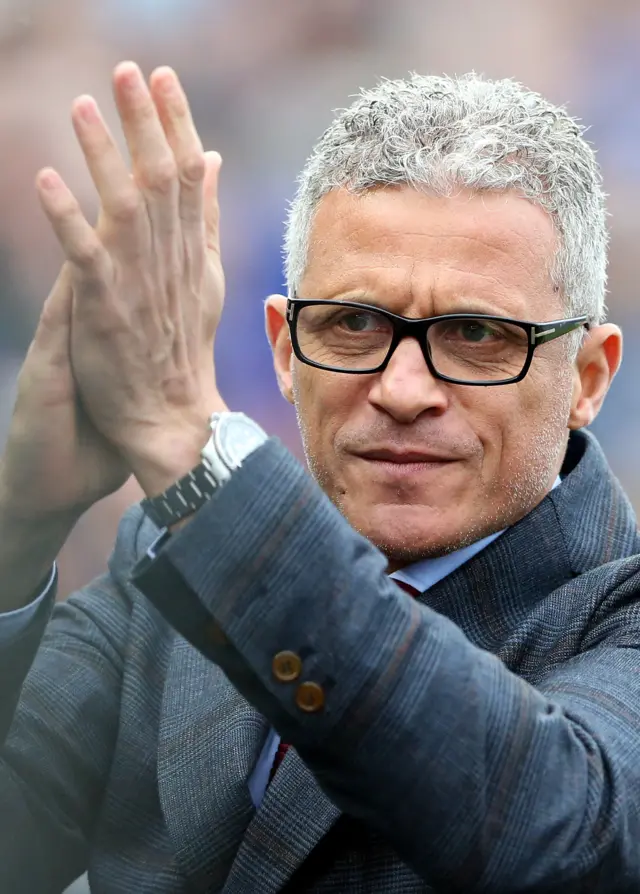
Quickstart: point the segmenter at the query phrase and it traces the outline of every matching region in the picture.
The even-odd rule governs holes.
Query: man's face
[[[565,453],[570,413],[579,388],[565,337],[538,348],[526,378],[517,384],[491,387],[456,385],[433,379],[416,340],[403,339],[383,373],[352,375],[316,369],[293,359],[286,329],[269,324],[282,391],[294,400],[310,471],[353,526],[384,551],[393,567],[455,549],[515,522],[536,505],[552,487]],[[406,186],[354,195],[340,189],[323,197],[313,224],[307,269],[298,293],[301,298],[353,300],[379,305],[399,315],[418,318],[460,312],[495,314],[528,321],[548,321],[566,316],[561,297],[554,290],[548,273],[555,248],[554,226],[544,211],[514,194],[461,194],[454,198],[434,198]],[[391,462],[370,457],[385,451],[407,461]]]

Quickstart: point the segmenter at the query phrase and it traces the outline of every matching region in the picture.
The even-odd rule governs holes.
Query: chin
[[[381,551],[387,558],[391,566],[398,568],[426,558],[432,558],[450,553],[487,535],[490,531],[480,530],[470,521],[466,525],[457,510],[455,518],[452,513],[429,506],[381,505],[362,507],[350,507],[345,505],[339,507],[351,525]]]

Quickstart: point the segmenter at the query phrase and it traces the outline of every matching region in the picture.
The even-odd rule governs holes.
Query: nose
[[[369,396],[370,402],[387,413],[400,423],[407,424],[411,423],[425,411],[438,416],[445,412],[449,404],[449,398],[445,383],[433,377],[425,361],[421,346],[415,338],[405,338],[398,345],[384,371],[374,380]]]

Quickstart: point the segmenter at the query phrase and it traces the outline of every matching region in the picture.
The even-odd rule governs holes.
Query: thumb
[[[222,159],[219,153],[211,151],[205,153],[206,168],[204,180],[204,214],[207,249],[219,256],[220,252],[219,227],[219,199],[218,195],[219,177]]]
[[[68,264],[64,264],[51,291],[47,297],[44,303],[33,340],[33,347],[48,353],[52,359],[68,357],[73,298],[71,271]]]

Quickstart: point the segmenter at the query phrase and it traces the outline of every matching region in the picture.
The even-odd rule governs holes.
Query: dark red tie
[[[396,584],[402,589],[406,592],[413,597],[420,595],[420,591],[406,582],[400,580],[394,579]]]
[[[280,742],[274,758],[269,778],[270,783],[283,760],[286,754],[289,747],[290,747],[288,743]]]
[[[286,743],[280,742],[274,758],[269,777],[269,782],[271,782],[276,772],[280,766],[290,746]],[[420,595],[420,591],[403,581],[395,579],[395,583],[406,592],[413,597]]]

